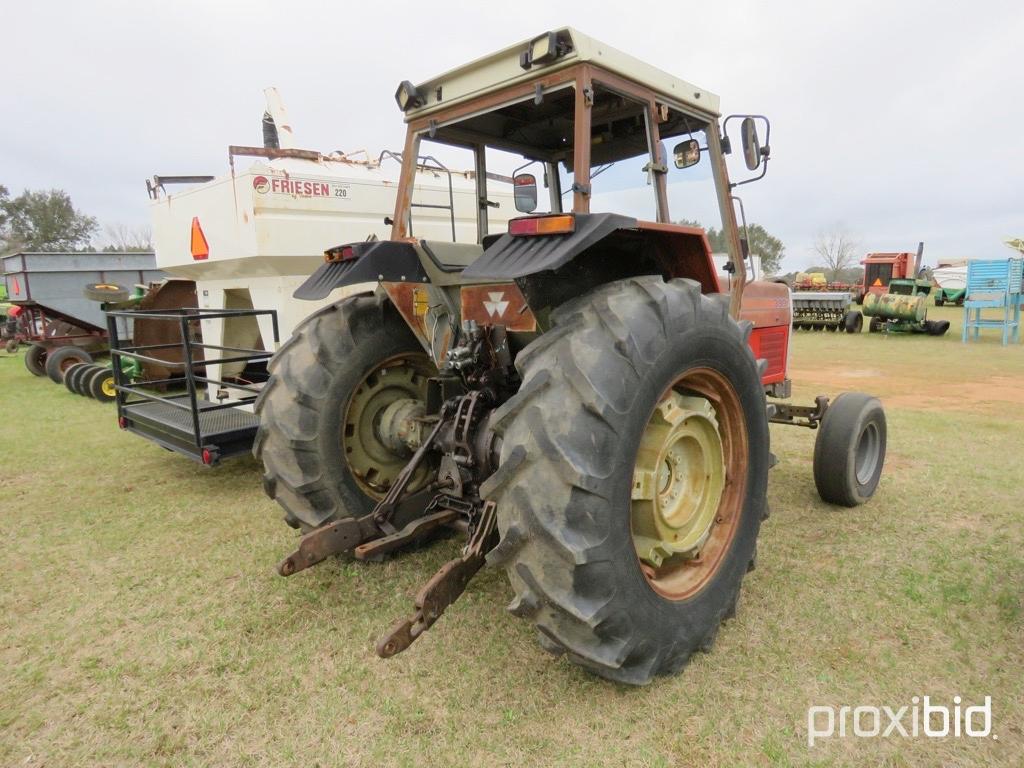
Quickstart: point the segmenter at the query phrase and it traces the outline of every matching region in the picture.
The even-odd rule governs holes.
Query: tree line
[[[97,219],[75,208],[69,195],[63,190],[24,190],[20,195],[12,196],[8,188],[0,183],[0,254],[28,251],[52,251],[61,252],[84,251],[149,251],[153,248],[149,228],[132,228],[122,224],[108,224],[101,230]]]
[[[778,272],[782,260],[785,255],[785,247],[781,240],[768,233],[764,227],[756,223],[751,223],[746,228],[746,234],[749,252],[760,257],[761,261],[761,269],[767,274],[774,274]],[[723,253],[728,252],[727,238],[724,229],[717,229],[713,227],[704,227],[699,221],[683,219],[675,222],[682,225],[700,227],[704,229],[713,253]],[[744,233],[741,227],[741,238]]]

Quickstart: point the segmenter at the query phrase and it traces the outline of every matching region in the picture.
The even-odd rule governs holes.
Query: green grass
[[[372,653],[375,639],[396,618],[408,614],[417,587],[456,552],[457,541],[444,541],[380,565],[331,562],[287,580],[274,575],[274,565],[296,542],[274,505],[262,495],[256,463],[243,458],[209,471],[116,429],[112,409],[27,374],[19,358],[0,356],[0,407],[4,416],[4,464],[0,490],[0,765],[644,765],[1020,765],[1024,751],[1024,409],[1024,347],[1001,348],[990,332],[981,344],[961,345],[956,326],[945,339],[799,332],[792,357],[799,397],[854,388],[879,394],[889,409],[889,465],[876,499],[856,511],[828,508],[817,499],[810,473],[813,433],[775,427],[772,446],[782,461],[770,478],[771,517],[762,529],[757,570],[747,577],[737,618],[724,627],[712,652],[698,656],[681,675],[636,691],[607,684],[538,649],[530,626],[502,610],[512,595],[503,575],[486,569],[433,629],[402,656],[383,662]],[[992,695],[996,740],[835,739],[807,749],[805,723],[808,704],[903,704],[920,694],[973,701]],[[932,316],[960,317],[953,309]]]

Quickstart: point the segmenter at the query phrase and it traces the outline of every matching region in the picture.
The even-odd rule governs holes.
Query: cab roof
[[[719,115],[719,96],[680,79],[569,27],[563,27],[508,47],[420,83],[417,88],[423,104],[408,109],[405,116],[407,122],[462,102],[532,80],[575,65],[589,63],[632,81],[666,99],[715,117]],[[561,54],[549,63],[524,63],[522,54],[530,52],[532,43],[553,34],[557,37]]]

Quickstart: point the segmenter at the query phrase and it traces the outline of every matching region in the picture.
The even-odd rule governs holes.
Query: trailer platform
[[[149,401],[133,403],[122,407],[123,428],[171,450],[203,461],[202,450],[211,452],[205,463],[250,451],[258,428],[258,419],[255,414],[238,407],[223,408],[212,402],[200,400],[196,402],[196,413],[204,446],[197,445],[192,410],[186,394],[169,402]],[[180,405],[174,400],[183,400]]]
[[[266,377],[266,365],[274,350],[238,348],[204,343],[196,337],[200,325],[205,321],[234,319],[264,315],[271,317],[275,348],[278,341],[277,319],[274,310],[213,310],[194,308],[181,308],[174,310],[128,310],[107,312],[107,319],[116,389],[118,423],[121,428],[208,466],[216,464],[222,459],[251,451],[258,427],[258,419],[251,409]],[[149,321],[176,325],[180,342],[134,345],[119,337],[117,321],[144,318]],[[131,381],[120,365],[122,360],[135,360],[144,363],[158,363],[173,372],[167,379]],[[157,394],[158,387],[185,386],[185,393]],[[161,358],[170,349],[181,350],[180,364]],[[215,385],[216,399],[207,398],[208,385]],[[227,364],[242,373],[229,375],[223,372]]]

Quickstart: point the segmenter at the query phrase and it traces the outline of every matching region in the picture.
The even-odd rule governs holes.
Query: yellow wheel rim
[[[103,379],[100,386],[102,391],[105,396],[112,397],[116,396],[116,388],[114,380],[112,376],[110,376]]]
[[[748,439],[745,416],[737,392],[726,375],[709,368],[695,368],[679,376],[655,404],[642,435],[632,476],[630,510],[630,531],[639,567],[650,588],[661,596],[674,601],[686,600],[701,590],[719,569],[732,545],[743,510],[748,458]]]
[[[724,483],[724,465],[722,445],[714,409],[707,399],[671,391],[657,405],[642,438],[633,477],[631,516],[634,544],[640,560],[656,568],[667,559],[677,556],[695,558],[709,534],[720,502]]]

